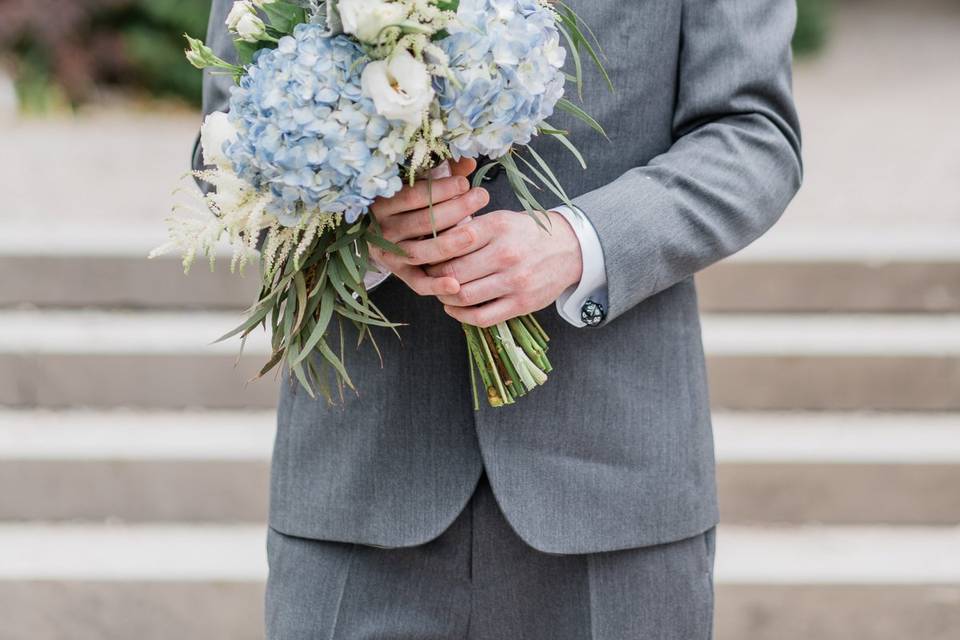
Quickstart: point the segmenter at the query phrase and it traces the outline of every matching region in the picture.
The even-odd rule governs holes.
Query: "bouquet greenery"
[[[248,335],[260,324],[272,329],[272,356],[260,375],[283,364],[311,395],[318,389],[327,399],[353,385],[346,366],[343,332],[332,321],[355,323],[361,343],[368,339],[376,347],[371,327],[397,328],[377,307],[366,290],[364,275],[371,269],[370,246],[402,255],[401,249],[386,240],[369,208],[376,198],[388,198],[444,161],[483,157],[492,159],[473,176],[478,185],[495,166],[501,166],[522,208],[546,230],[547,216],[534,192],[545,190],[573,208],[550,166],[529,144],[537,134],[557,138],[586,169],[585,160],[563,132],[546,122],[557,108],[572,114],[603,134],[600,124],[563,95],[568,82],[581,89],[583,57],[603,70],[596,40],[575,13],[563,3],[544,0],[315,0],[305,4],[276,0],[236,1],[226,23],[234,37],[240,64],[226,63],[201,41],[188,37],[190,63],[235,76],[229,112],[210,114],[200,137],[208,169],[196,175],[216,187],[193,217],[174,217],[170,227],[171,241],[155,253],[178,247],[187,269],[199,254],[213,261],[217,245],[226,237],[235,248],[233,267],[242,268],[261,239],[262,289],[245,322],[222,338]],[[491,406],[508,405],[547,380],[551,365],[546,355],[548,338],[532,314],[487,328],[464,326],[472,374],[478,373]],[[563,72],[569,54],[573,73]]]

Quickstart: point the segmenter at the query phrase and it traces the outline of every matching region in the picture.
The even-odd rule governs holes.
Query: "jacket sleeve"
[[[233,64],[237,64],[237,55],[232,37],[226,27],[226,18],[234,4],[234,0],[213,0],[205,43],[209,46],[218,57]],[[214,112],[228,110],[230,95],[230,89],[234,84],[233,77],[218,70],[208,68],[204,70],[202,104],[203,118]],[[194,143],[192,155],[192,166],[195,171],[203,170],[204,164],[199,132]],[[213,187],[202,180],[195,178],[196,183],[202,192],[207,194]],[[264,230],[260,232],[256,246],[258,250],[262,248],[267,238],[267,232]]]
[[[226,18],[233,5],[233,0],[213,0],[205,43],[213,50],[215,54],[227,62],[236,63],[237,57],[232,38],[226,27]],[[235,82],[230,75],[211,69],[205,69],[203,81],[203,117],[217,111],[227,111],[230,95],[230,88]],[[192,165],[194,170],[200,170],[204,167],[199,133],[193,146]],[[207,190],[208,185],[198,180],[201,189]]]
[[[791,89],[791,40],[797,16],[793,0],[683,0],[677,101],[673,121],[673,146],[644,166],[633,168],[611,183],[572,200],[597,229],[603,250],[609,293],[607,323],[644,300],[684,280],[705,267],[744,248],[776,222],[799,187],[802,174],[799,124]]]

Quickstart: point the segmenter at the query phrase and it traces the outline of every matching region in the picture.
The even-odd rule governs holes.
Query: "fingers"
[[[425,270],[431,277],[452,277],[463,285],[484,278],[513,265],[514,264],[499,264],[500,251],[495,249],[492,243],[475,252],[447,262],[428,266]]]
[[[413,265],[423,265],[441,263],[474,252],[486,245],[491,238],[485,231],[485,225],[479,224],[480,220],[475,220],[466,224],[460,225],[447,230],[435,238],[402,242],[398,245],[406,252],[405,263]]]
[[[471,175],[477,168],[477,160],[470,158],[462,158],[458,161],[449,161],[450,170],[454,176],[462,176],[466,177]]]
[[[402,258],[376,249],[377,261],[411,288],[417,294],[423,296],[451,296],[457,294],[460,289],[459,283],[454,279],[446,276],[434,277],[427,275],[422,268],[406,264]]]
[[[405,265],[392,272],[418,295],[423,296],[447,296],[456,295],[461,287],[453,278],[432,278],[426,275],[421,268]]]
[[[434,205],[431,218],[431,212],[429,208],[403,214],[398,214],[388,217],[382,227],[384,237],[394,243],[430,235],[435,231],[440,232],[455,226],[489,204],[490,196],[485,189],[477,188],[447,201]]]
[[[423,180],[419,181],[413,186],[406,186],[393,196],[389,198],[381,198],[376,200],[370,208],[382,225],[387,217],[401,213],[427,208],[432,198],[434,204],[442,202],[466,193],[470,187],[469,181],[463,176],[453,176],[453,177],[430,181]]]
[[[498,274],[469,283],[465,285],[461,284],[459,292],[453,295],[439,296],[440,301],[445,305],[453,307],[470,307],[483,304],[511,294],[516,290],[511,278],[505,274]]]
[[[428,172],[433,179],[439,179],[451,177],[453,175],[449,161],[445,161]]]
[[[512,298],[506,297],[481,306],[471,307],[458,307],[445,305],[444,309],[446,313],[460,322],[479,327],[486,328],[508,320],[523,314],[518,306]]]

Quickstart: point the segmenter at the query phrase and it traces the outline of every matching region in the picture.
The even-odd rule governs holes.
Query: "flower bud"
[[[211,48],[198,39],[186,36],[189,46],[185,54],[188,61],[195,67],[201,70],[211,66],[216,66],[220,60],[214,53]]]
[[[227,17],[226,21],[227,29],[241,40],[252,43],[261,40],[266,34],[266,25],[256,12],[256,7],[252,0],[238,0],[233,6]]]

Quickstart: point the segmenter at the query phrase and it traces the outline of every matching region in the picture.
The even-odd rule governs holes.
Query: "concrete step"
[[[960,249],[955,241],[957,230],[928,229],[912,232],[872,231],[868,238],[860,231],[838,233],[832,236],[790,229],[783,231],[775,230],[736,256],[709,269],[698,276],[702,308],[714,312],[758,311],[763,312],[960,312]],[[186,278],[175,255],[150,261],[144,258],[153,246],[160,243],[163,236],[146,237],[142,231],[115,231],[109,236],[73,230],[68,236],[14,227],[0,241],[0,273],[28,273],[27,277],[0,280],[0,307],[32,306],[73,308],[84,307],[166,309],[244,309],[252,303],[258,290],[258,275],[255,264],[244,278],[230,273],[228,261],[222,261],[213,273],[200,261]]]
[[[0,525],[0,600],[5,610],[2,638],[94,640],[228,638],[239,640],[262,638],[263,583],[267,574],[263,526],[184,526],[50,525],[33,523]],[[772,529],[725,527],[718,532],[717,587],[717,637],[723,640],[859,640],[948,640],[960,624],[960,528],[888,528],[880,527]]]
[[[0,411],[0,486],[21,487],[15,491],[0,492],[0,521],[116,519],[133,522],[261,522],[266,519],[270,456],[275,421],[272,412],[188,412],[184,413]],[[722,518],[726,524],[790,523],[960,525],[960,420],[960,414],[881,415],[717,413],[715,424]]]
[[[21,488],[16,491],[0,491],[0,520],[96,520],[212,522],[262,522],[267,518],[269,463],[276,420],[272,411],[159,413],[123,411],[72,411],[66,412],[0,411],[0,486]]]
[[[708,359],[712,399],[715,407],[742,410],[954,410],[960,408],[960,315],[757,315],[718,314],[704,317],[703,337]]]
[[[721,513],[724,522],[741,524],[790,523],[869,524],[873,523],[960,525],[960,494],[954,488],[960,484],[960,414],[735,413],[718,412],[714,417]]]
[[[960,312],[960,245],[956,241],[960,228],[935,229],[927,227],[913,230],[873,229],[867,235],[862,230],[824,233],[822,229],[809,231],[776,226],[770,233],[737,255],[702,272],[697,277],[701,307],[708,312]]]
[[[254,302],[259,289],[259,272],[255,263],[243,275],[230,273],[229,253],[224,253],[213,272],[203,260],[198,260],[188,275],[184,274],[180,259],[174,254],[151,260],[146,259],[151,250],[163,241],[162,229],[154,237],[146,237],[142,232],[115,230],[107,237],[98,232],[72,229],[69,236],[16,226],[9,235],[0,241],[0,272],[25,274],[25,277],[3,279],[0,283],[0,308],[25,306],[69,308],[190,309],[197,310],[244,309]]]
[[[184,312],[20,311],[0,312],[0,405],[23,407],[120,406],[163,408],[202,407],[218,408],[271,407],[276,403],[276,386],[270,379],[246,385],[262,364],[269,347],[265,335],[259,332],[250,337],[244,357],[237,362],[238,341],[211,346],[207,343],[243,320],[240,313]],[[703,329],[714,405],[719,408],[759,410],[788,409],[850,410],[867,409],[916,410],[960,410],[960,315],[741,315],[715,314],[704,317]]]

